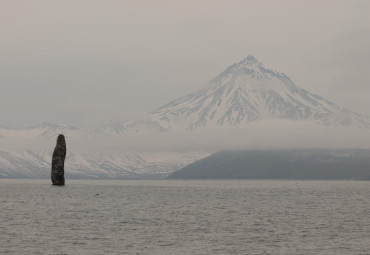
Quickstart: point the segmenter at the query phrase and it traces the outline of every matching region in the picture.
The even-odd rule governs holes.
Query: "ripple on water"
[[[0,214],[0,254],[149,254],[326,254],[367,254],[370,248],[370,202],[370,182],[282,181],[83,181],[69,181],[65,187],[54,187],[45,180],[0,180],[1,207]]]

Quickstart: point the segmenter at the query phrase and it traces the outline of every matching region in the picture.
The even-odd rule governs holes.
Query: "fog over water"
[[[129,120],[145,120],[151,112],[160,106],[201,88],[231,65],[251,54],[269,68],[288,75],[297,86],[362,115],[370,116],[370,0],[260,0],[256,1],[234,0],[209,0],[103,1],[99,0],[27,1],[0,0],[0,178],[49,178],[52,153],[59,128],[32,128],[44,122],[70,125],[78,129],[63,129],[67,144],[66,175],[97,177],[107,173],[107,178],[140,178],[159,174],[161,178],[187,164],[221,150],[322,148],[335,149],[370,149],[370,130],[365,128],[327,127],[298,121],[264,120],[242,126],[161,132],[114,133],[114,124]],[[0,179],[0,254],[179,254],[226,254],[343,255],[368,254],[370,249],[370,182],[354,181],[257,181],[253,180],[213,181],[102,181],[72,180],[67,178],[65,187],[54,187],[49,180]]]

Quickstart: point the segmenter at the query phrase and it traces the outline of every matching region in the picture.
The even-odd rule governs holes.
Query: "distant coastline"
[[[370,150],[340,150],[318,149],[303,149],[299,150],[259,150],[237,151],[225,151],[219,152],[191,164],[169,175],[168,179],[266,179],[321,180],[370,180]]]

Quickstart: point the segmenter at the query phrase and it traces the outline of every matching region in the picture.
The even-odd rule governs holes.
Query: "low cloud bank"
[[[190,131],[180,131],[157,133],[131,134],[109,137],[99,137],[93,141],[89,141],[85,144],[90,149],[95,149],[104,148],[108,150],[125,150],[135,152],[176,151],[181,152],[185,152],[193,150],[209,151],[232,150],[257,149],[284,149],[307,148],[322,148],[345,149],[355,148],[362,149],[370,149],[370,130],[366,129],[322,127],[317,125],[298,122],[271,120],[273,121],[263,121],[240,127],[206,129],[202,129]],[[79,143],[75,146],[85,146]]]
[[[223,150],[268,149],[299,149],[318,148],[341,149],[370,149],[370,130],[366,129],[324,127],[303,122],[272,120],[253,123],[245,126],[225,128],[204,129],[156,133],[141,133],[110,135],[98,135],[94,137],[79,137],[66,135],[67,146],[68,150],[76,151],[99,152],[111,152],[124,151],[136,153],[141,153],[167,151],[173,152],[206,151],[213,152]],[[1,137],[2,149],[30,149],[51,150],[55,145],[55,141],[50,138],[7,138]]]

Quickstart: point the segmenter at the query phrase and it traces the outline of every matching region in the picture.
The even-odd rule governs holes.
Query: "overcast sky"
[[[167,102],[197,89],[232,64],[251,54],[268,67],[287,74],[298,86],[361,114],[370,115],[370,1],[364,0],[301,0],[241,1],[233,0],[177,1],[173,0],[139,1],[87,0],[33,1],[0,0],[0,126],[21,127],[36,125],[42,122],[64,123],[76,126],[93,126],[112,121],[117,121],[140,117]]]

